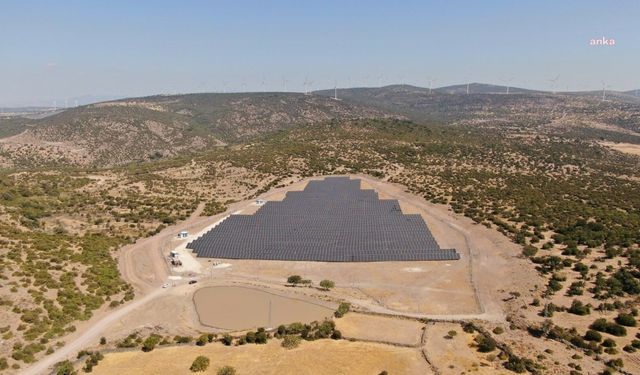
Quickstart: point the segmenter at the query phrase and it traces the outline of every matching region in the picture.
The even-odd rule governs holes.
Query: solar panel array
[[[288,192],[284,200],[266,202],[254,215],[232,215],[205,234],[186,245],[201,257],[215,258],[345,262],[447,260],[459,260],[459,254],[453,249],[440,249],[420,215],[404,215],[397,200],[380,200],[375,190],[360,190],[360,180],[344,177],[328,177],[323,180],[310,181],[304,191]]]

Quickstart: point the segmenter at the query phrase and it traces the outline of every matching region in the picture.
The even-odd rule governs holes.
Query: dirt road
[[[79,351],[88,346],[95,344],[104,331],[114,322],[163,293],[165,289],[157,289],[139,299],[133,301],[116,310],[112,311],[85,331],[78,337],[74,340],[66,344],[50,355],[43,358],[32,366],[24,370],[21,374],[28,375],[39,375],[45,373],[49,367],[60,361],[64,360],[75,355]]]

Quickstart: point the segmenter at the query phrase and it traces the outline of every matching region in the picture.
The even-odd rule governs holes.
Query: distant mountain
[[[349,102],[333,100],[325,97],[291,93],[249,93],[245,94],[192,94],[167,96],[163,95],[106,102],[68,109],[58,114],[37,120],[24,120],[23,124],[14,120],[4,133],[11,138],[0,139],[0,149],[20,158],[24,162],[33,159],[74,164],[106,166],[181,154],[239,141],[299,125],[321,122],[334,119],[369,118],[390,117],[384,111]]]
[[[465,124],[477,126],[506,127],[525,127],[531,130],[541,127],[562,124],[566,127],[571,126],[608,126],[610,130],[640,132],[640,102],[625,94],[610,92],[607,97],[611,99],[604,102],[595,93],[557,93],[520,89],[510,89],[506,95],[506,87],[482,84],[474,84],[472,92],[470,84],[470,94],[466,94],[466,85],[460,85],[438,88],[429,93],[429,89],[406,85],[394,85],[377,88],[364,88],[338,89],[337,94],[342,100],[380,109],[400,116],[404,116],[418,122],[425,121],[433,121],[451,124]],[[334,96],[334,90],[315,91],[315,95]]]
[[[468,94],[507,94],[507,86],[494,85],[479,83],[470,83],[468,86]],[[459,85],[440,87],[434,90],[438,92],[449,94],[467,94],[467,84],[463,84]],[[509,87],[508,90],[510,94],[524,94],[543,93],[543,91],[538,91],[515,87]]]

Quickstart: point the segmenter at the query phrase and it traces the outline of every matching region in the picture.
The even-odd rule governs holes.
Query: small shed
[[[187,238],[188,236],[188,232],[184,230],[182,231],[180,231],[178,235],[178,238]]]

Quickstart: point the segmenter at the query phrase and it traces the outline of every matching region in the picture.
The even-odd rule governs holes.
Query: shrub
[[[209,366],[210,362],[209,358],[208,358],[204,356],[197,356],[191,365],[190,370],[193,372],[202,372],[206,371]]]
[[[100,341],[100,345],[106,345],[107,341],[105,337],[101,337]]]
[[[602,339],[602,335],[598,332],[594,330],[591,329],[586,332],[585,337],[584,335],[585,340],[589,341],[600,342]]]
[[[345,302],[341,302],[334,314],[335,318],[339,318],[345,315],[350,309],[350,303]]]
[[[326,279],[320,282],[319,286],[325,290],[329,290],[332,289],[335,285],[335,283],[333,281]]]
[[[236,373],[236,369],[231,366],[223,366],[217,371],[217,375],[235,375]]]
[[[174,342],[179,343],[188,343],[192,341],[192,338],[189,336],[179,336],[179,335],[174,337]]]
[[[76,375],[77,373],[74,368],[71,362],[67,360],[64,361],[60,362],[59,362],[55,365],[54,370],[55,374],[58,375]]]
[[[635,327],[637,323],[636,324],[636,319],[630,314],[626,314],[620,313],[615,319],[615,321],[619,324],[623,326],[631,327]]]
[[[495,334],[499,335],[500,334],[504,333],[504,329],[501,327],[497,327],[495,328],[494,328],[492,332]]]
[[[228,334],[224,334],[221,340],[221,341],[224,345],[229,346],[231,345],[233,341],[233,337],[232,336]]]
[[[287,283],[292,284],[297,284],[301,283],[302,279],[303,278],[299,275],[292,275],[287,278]]]
[[[538,250],[535,246],[529,245],[525,245],[523,248],[523,255],[526,257],[531,257],[535,256],[538,251]]]
[[[476,336],[475,340],[478,345],[478,351],[485,353],[490,352],[491,352],[496,349],[496,342],[493,338],[486,336],[482,334],[480,334]]]
[[[601,332],[605,332],[615,336],[626,336],[626,329],[622,326],[618,324],[614,323],[608,322],[604,318],[600,318],[593,322],[590,328]]]
[[[590,309],[588,305],[584,305],[581,301],[577,300],[573,300],[572,304],[568,310],[568,312],[573,313],[571,314],[581,315],[581,316],[590,314]]]
[[[153,334],[152,335],[145,339],[142,346],[142,351],[147,352],[151,352],[160,341],[161,340],[161,336]]]
[[[281,346],[288,349],[292,349],[298,347],[302,339],[299,336],[295,335],[285,335],[282,342]]]

